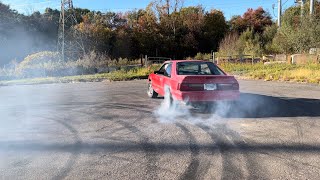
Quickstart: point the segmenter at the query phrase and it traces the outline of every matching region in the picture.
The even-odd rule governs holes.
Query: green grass
[[[295,65],[285,64],[280,64],[264,65],[260,63],[252,65],[253,64],[237,64],[228,63],[219,65],[228,73],[249,79],[262,79],[268,81],[279,81],[302,82],[320,84],[320,64]],[[93,82],[105,80],[116,81],[123,81],[137,79],[145,79],[150,73],[159,68],[159,65],[155,65],[147,68],[136,68],[129,70],[121,70],[108,73],[89,75],[70,76],[62,77],[47,77],[43,78],[23,79],[14,80],[6,81],[0,81],[0,85],[32,84],[64,83],[81,82]]]
[[[268,81],[282,81],[299,82],[303,82],[320,84],[320,64],[293,65],[289,64],[280,64],[264,65],[260,63],[252,65],[253,64],[233,64],[227,63],[229,64],[222,64],[220,65],[226,72],[243,77],[250,79],[262,79]]]
[[[124,81],[136,79],[146,79],[150,73],[159,68],[159,65],[155,65],[150,67],[144,68],[136,68],[129,70],[123,70],[115,71],[110,73],[106,73],[89,75],[68,76],[62,77],[45,77],[41,78],[23,79],[14,80],[6,81],[0,81],[0,85],[4,86],[8,85],[39,84],[61,83],[83,82],[94,82],[106,80],[115,81]]]

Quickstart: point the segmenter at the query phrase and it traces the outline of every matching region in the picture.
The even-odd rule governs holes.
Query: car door
[[[152,80],[153,88],[155,91],[162,95],[163,95],[163,90],[162,86],[163,78],[165,71],[165,67],[167,67],[168,63],[164,63],[166,64],[163,64],[159,70],[155,72],[155,73]]]
[[[163,75],[160,80],[160,84],[161,90],[160,90],[162,95],[164,95],[165,94],[165,90],[167,89],[164,88],[170,88],[170,83],[172,71],[172,63],[169,63],[164,67],[164,71]]]

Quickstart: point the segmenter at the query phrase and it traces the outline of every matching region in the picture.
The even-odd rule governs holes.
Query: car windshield
[[[178,63],[177,64],[177,74],[180,75],[225,75],[218,67],[211,62],[180,62]]]

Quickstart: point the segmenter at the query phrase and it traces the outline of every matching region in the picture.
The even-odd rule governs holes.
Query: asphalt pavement
[[[320,86],[304,84],[240,80],[241,96],[235,105],[220,104],[210,111],[206,112],[181,104],[168,109],[163,98],[151,99],[146,95],[147,85],[145,79],[125,82],[110,82],[7,86],[0,87],[0,179],[113,179],[175,179],[179,180],[194,179],[320,179]]]

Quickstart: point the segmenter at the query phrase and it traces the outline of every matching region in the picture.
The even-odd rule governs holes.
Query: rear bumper
[[[238,99],[240,95],[240,91],[236,90],[227,91],[179,91],[171,92],[174,99],[182,101],[195,102],[201,102],[220,101],[229,101],[236,100]]]

